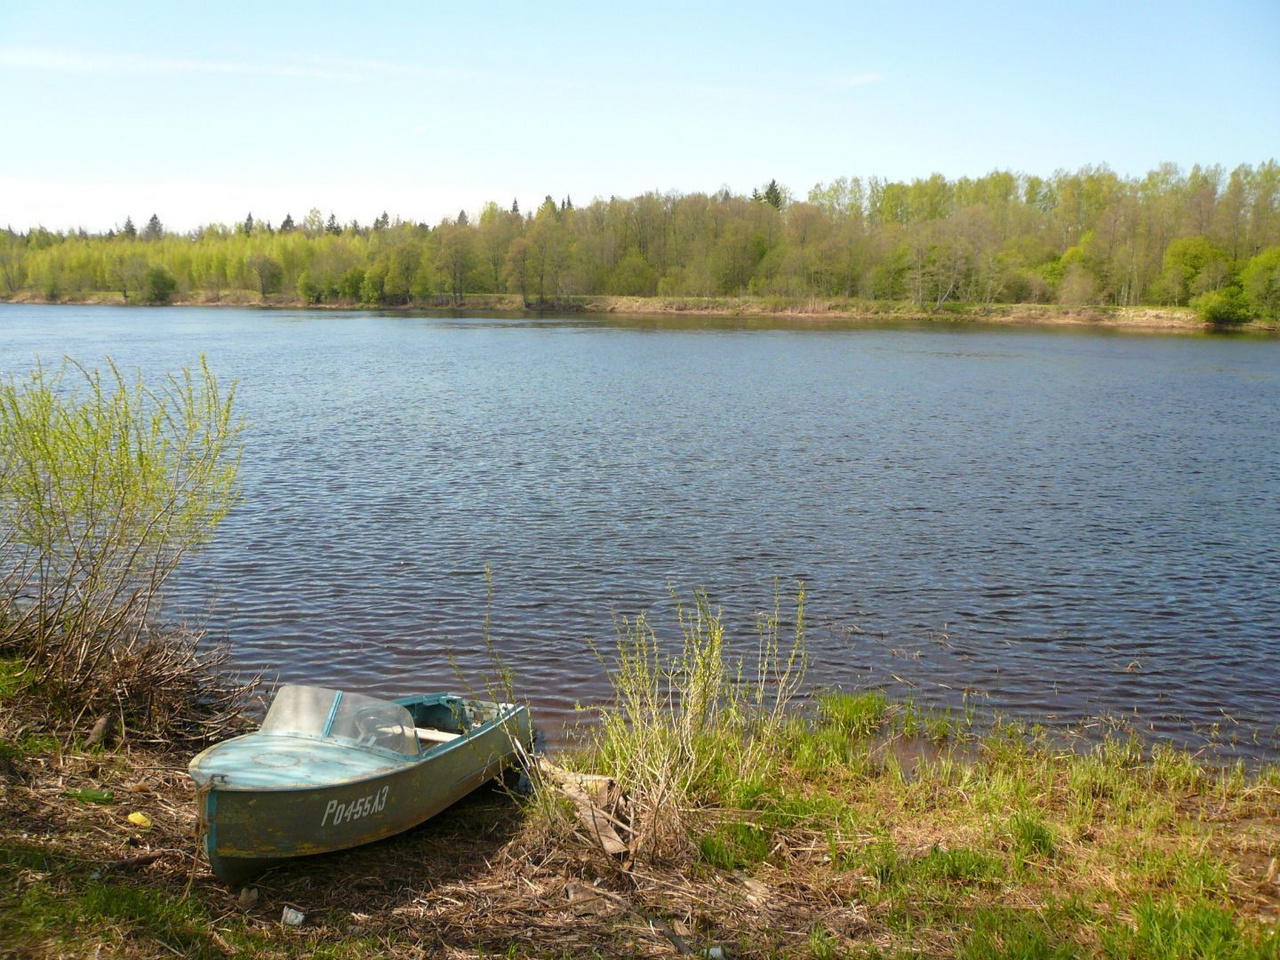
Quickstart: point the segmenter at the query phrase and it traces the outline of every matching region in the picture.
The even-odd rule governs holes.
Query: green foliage
[[[1019,813],[1010,820],[1007,830],[1010,837],[1015,855],[1023,862],[1031,860],[1044,860],[1052,858],[1055,852],[1055,844],[1052,830],[1040,819],[1028,813]]]
[[[823,694],[817,698],[819,714],[822,723],[852,738],[867,739],[881,730],[889,721],[889,705],[886,697],[881,691],[858,695],[850,695],[837,693]]]
[[[1166,247],[1164,258],[1164,273],[1163,278],[1170,301],[1179,305],[1185,305],[1192,294],[1208,292],[1225,273],[1228,258],[1225,252],[1203,235],[1193,235],[1176,239]]]
[[[279,291],[283,282],[284,272],[280,263],[270,256],[263,254],[257,254],[252,257],[249,262],[250,267],[257,277],[259,293],[264,297]]]
[[[15,893],[3,906],[5,923],[15,923],[0,939],[0,950],[16,949],[19,955],[75,955],[89,932],[113,942],[114,948],[124,954],[161,948],[171,954],[194,958],[226,956],[226,940],[212,932],[214,917],[193,897],[174,897],[169,891],[112,879],[91,879],[78,873],[63,881],[64,890],[53,889],[49,883],[4,884]],[[62,874],[78,865],[59,864],[38,847],[8,845],[0,847],[0,876],[6,880],[24,875],[47,876],[56,869]]]
[[[843,952],[840,948],[839,943],[831,934],[820,926],[815,926],[811,929],[808,940],[809,955],[815,960],[838,960],[843,956]]]
[[[1245,299],[1253,311],[1260,316],[1273,321],[1280,320],[1280,246],[1275,246],[1263,251],[1249,261],[1240,272],[1240,279]]]
[[[1004,875],[1001,865],[993,858],[979,851],[962,847],[943,850],[935,848],[923,857],[909,863],[898,875],[903,882],[911,878],[963,885],[982,885],[995,883]]]
[[[322,291],[320,287],[311,277],[309,273],[304,271],[299,278],[297,286],[297,291],[304,304],[310,305],[318,303],[322,300]]]
[[[1184,905],[1172,900],[1158,901],[1148,897],[1137,906],[1134,929],[1123,927],[1114,929],[1107,938],[1106,949],[1110,955],[1138,960],[1274,960],[1280,956],[1280,932],[1259,930],[1246,934],[1239,929],[1229,911],[1206,900]]]
[[[0,704],[20,692],[29,684],[25,663],[20,657],[0,657]]]
[[[164,303],[169,301],[177,287],[177,282],[163,265],[157,264],[147,268],[145,278],[143,296],[144,300],[151,303]]]
[[[1072,960],[1079,955],[1073,943],[1063,940],[1053,924],[1046,919],[1024,916],[1021,911],[991,910],[978,910],[972,918],[972,933],[956,955],[957,960]]]
[[[613,661],[605,661],[614,694],[613,703],[601,709],[601,721],[589,745],[596,766],[627,789],[633,809],[632,827],[644,841],[643,854],[660,857],[687,844],[692,830],[687,820],[693,808],[744,783],[754,782],[777,761],[791,700],[803,682],[804,652],[803,592],[801,588],[792,640],[782,642],[778,610],[760,618],[758,647],[754,663],[729,658],[721,614],[702,591],[695,591],[692,610],[676,600],[676,613],[682,641],[677,651],[660,641],[644,614],[621,622]],[[731,832],[711,834],[703,853],[709,858],[733,856],[745,837]]]
[[[767,859],[772,843],[771,833],[765,828],[751,822],[732,822],[718,826],[711,832],[699,838],[698,845],[702,859],[713,867],[728,871],[755,866]]]
[[[1190,304],[1199,318],[1208,323],[1221,326],[1237,325],[1249,322],[1253,315],[1250,306],[1239,288],[1233,286],[1207,292],[1192,299]]]
[[[28,377],[0,382],[0,649],[16,650],[26,657],[33,681],[74,710],[112,708],[145,725],[175,721],[181,705],[163,701],[177,690],[148,684],[173,666],[172,658],[189,659],[197,674],[203,661],[182,645],[167,647],[154,641],[154,619],[163,585],[185,555],[203,544],[238,497],[239,437],[244,424],[232,415],[233,390],[224,393],[203,360],[197,373],[185,368],[153,390],[137,378],[129,380],[109,361],[106,374],[69,363],[54,373],[38,366]],[[188,685],[199,679],[184,669],[174,675]]]
[[[1143,178],[1122,178],[1104,167],[1059,172],[1050,179],[1002,172],[950,181],[938,174],[904,183],[844,177],[809,190],[808,202],[794,202],[787,187],[772,181],[750,196],[664,193],[596,201],[582,208],[548,197],[529,218],[491,202],[475,217],[461,213],[432,227],[379,217],[366,229],[311,210],[298,230],[273,231],[251,216],[230,228],[213,223],[185,237],[165,233],[157,217],[140,235],[129,220],[120,233],[94,237],[41,230],[0,233],[0,295],[92,298],[107,290],[137,296],[148,268],[163,265],[185,296],[215,300],[234,290],[240,299],[292,297],[303,303],[427,304],[474,294],[511,292],[529,303],[553,304],[591,295],[699,297],[871,298],[912,301],[929,312],[956,303],[1060,302],[1069,306],[1184,303],[1240,282],[1250,310],[1266,319],[1280,317],[1280,286],[1273,250],[1280,246],[1280,219],[1271,212],[1280,166],[1271,161],[1233,170],[1162,167]]]

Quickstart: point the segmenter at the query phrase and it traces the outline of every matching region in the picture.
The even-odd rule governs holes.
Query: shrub
[[[1233,325],[1249,322],[1252,318],[1252,312],[1238,287],[1227,287],[1221,289],[1207,292],[1192,299],[1190,304],[1203,321],[1216,325]]]
[[[1245,298],[1254,311],[1260,316],[1273,320],[1280,320],[1280,245],[1266,249],[1251,259],[1241,272],[1240,278]]]
[[[153,265],[146,271],[143,297],[148,303],[165,303],[169,301],[177,287],[177,282],[162,265]]]
[[[224,393],[203,361],[197,375],[185,368],[154,391],[110,365],[106,375],[69,363],[53,374],[38,366],[25,380],[0,381],[0,648],[25,656],[33,682],[72,714],[110,712],[139,727],[185,726],[192,697],[222,698],[218,684],[202,689],[214,662],[198,654],[198,636],[164,634],[157,625],[161,589],[184,555],[204,543],[238,497],[239,439],[244,423],[232,416],[233,389]]]

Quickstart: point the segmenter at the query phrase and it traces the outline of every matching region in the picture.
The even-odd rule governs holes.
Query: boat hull
[[[198,807],[205,851],[216,877],[235,884],[286,860],[347,849],[390,837],[423,823],[497,775],[514,761],[517,741],[527,746],[532,740],[527,707],[515,706],[506,715],[456,740],[433,747],[420,758],[379,771],[322,784],[283,788],[237,787],[231,784],[220,785],[216,776],[198,784]]]

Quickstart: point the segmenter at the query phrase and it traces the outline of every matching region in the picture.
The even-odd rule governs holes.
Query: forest
[[[211,224],[186,233],[167,231],[157,213],[139,228],[130,217],[107,233],[0,230],[0,298],[10,299],[391,306],[461,305],[469,295],[511,294],[533,309],[567,304],[588,296],[767,297],[906,302],[928,313],[950,304],[1056,303],[1071,306],[1191,305],[1208,322],[1280,321],[1280,164],[1273,160],[1234,168],[1163,165],[1141,177],[1120,176],[1104,165],[1040,176],[997,171],[975,179],[935,176],[904,182],[854,177],[817,184],[802,199],[773,180],[750,194],[651,192],[628,199],[612,197],[579,205],[549,196],[533,211],[494,202],[430,226],[380,214],[367,224],[341,222],[315,207],[296,221],[290,211],[276,224],[251,214],[234,225]]]

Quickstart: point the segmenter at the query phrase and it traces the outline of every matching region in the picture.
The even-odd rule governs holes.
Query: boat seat
[[[450,732],[433,728],[413,727],[413,733],[420,742],[439,743],[447,743],[460,738],[463,734]],[[393,727],[377,727],[378,732],[382,734],[400,736],[405,728],[397,725]]]
[[[423,742],[447,743],[460,738],[462,734],[427,728],[415,727],[414,732],[418,739]]]

